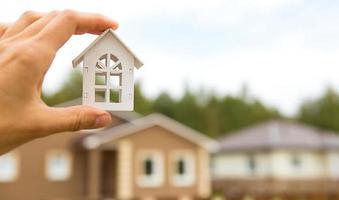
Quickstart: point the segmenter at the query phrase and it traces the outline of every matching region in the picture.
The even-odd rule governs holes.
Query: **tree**
[[[48,95],[42,94],[42,98],[46,104],[51,106],[60,103],[77,98],[80,98],[82,95],[82,73],[78,70],[76,70],[71,73],[70,77],[63,85],[61,89],[54,94],[52,95]]]
[[[152,111],[154,112],[158,112],[168,116],[168,117],[175,118],[175,107],[176,103],[167,92],[163,92],[159,94],[159,95],[153,102],[152,107]]]
[[[314,100],[306,101],[303,103],[299,110],[297,119],[302,122],[310,124],[326,129],[330,129],[335,131],[339,131],[339,96],[337,92],[332,88],[328,88],[324,94],[320,97]]]
[[[141,86],[140,82],[139,82],[135,84],[134,91],[134,107],[135,111],[145,115],[148,114],[152,113],[152,101],[149,99],[142,93]]]
[[[167,92],[162,92],[155,98],[148,98],[142,93],[141,84],[135,83],[134,103],[135,111],[145,115],[156,112],[161,113],[192,128],[212,137],[217,137],[234,130],[239,129],[264,120],[281,117],[278,111],[266,106],[258,100],[250,98],[246,88],[246,91],[237,96],[226,96],[220,97],[211,92],[207,92],[203,88],[197,92],[187,88],[181,98],[175,99],[170,96]],[[43,98],[48,105],[53,105],[77,98],[81,97],[82,93],[82,75],[80,71],[74,71],[59,91],[52,95],[48,96],[44,95]]]

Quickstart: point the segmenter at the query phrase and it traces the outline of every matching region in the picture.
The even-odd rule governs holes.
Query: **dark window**
[[[177,167],[176,165],[177,169],[177,174],[180,175],[184,175],[186,172],[186,164],[184,160],[182,159],[181,159],[177,161]]]
[[[301,167],[302,164],[300,156],[297,154],[296,154],[292,155],[292,157],[291,162],[294,167],[297,168]]]
[[[255,157],[252,155],[251,154],[248,158],[248,167],[251,173],[252,174],[253,174],[256,168],[256,164]]]
[[[148,176],[151,176],[154,172],[154,164],[152,159],[149,158],[145,160],[144,163],[144,174]]]

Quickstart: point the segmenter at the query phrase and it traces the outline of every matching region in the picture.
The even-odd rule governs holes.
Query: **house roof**
[[[99,36],[84,50],[75,58],[74,58],[72,62],[73,66],[74,67],[78,66],[83,60],[85,54],[99,41],[107,34],[112,34],[112,36],[116,38],[122,45],[134,58],[134,64],[137,69],[141,68],[143,66],[143,62],[130,50],[125,43],[123,43],[121,39],[114,33],[113,29],[110,28],[105,31]]]
[[[131,111],[110,111],[110,112],[112,115],[129,122],[130,121],[143,117],[139,113]],[[78,98],[68,101],[55,105],[53,106],[56,107],[67,107],[71,106],[80,105],[82,104],[82,98]],[[103,97],[98,97],[101,98]]]
[[[102,145],[120,138],[157,125],[168,130],[181,137],[186,139],[207,149],[211,151],[215,151],[219,145],[214,140],[182,124],[163,115],[159,114],[152,114],[145,117],[134,120],[129,123],[127,123],[114,127],[98,131],[91,135],[83,138],[83,147],[88,148],[95,148]]]
[[[219,151],[224,151],[241,150],[252,151],[266,149],[284,148],[311,149],[339,149],[339,135],[333,132],[321,130],[314,127],[308,126],[285,120],[273,120],[237,131],[226,136],[219,138]]]

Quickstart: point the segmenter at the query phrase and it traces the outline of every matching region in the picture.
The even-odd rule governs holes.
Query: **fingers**
[[[41,18],[44,14],[44,13],[35,12],[31,11],[26,11],[13,25],[6,30],[2,37],[5,38],[11,37],[12,36],[22,31],[27,27],[33,23],[37,20]]]
[[[75,131],[83,129],[91,129],[105,127],[111,123],[111,115],[107,112],[100,110],[87,106],[73,106],[75,107],[61,108],[48,108],[47,117],[43,120],[47,123],[46,125],[50,134],[54,133],[70,131]]]
[[[40,18],[30,25],[24,30],[20,33],[20,36],[24,37],[29,36],[35,35],[36,34],[42,30],[50,21],[60,13],[59,11],[52,11],[45,15]]]
[[[56,17],[38,34],[38,38],[44,42],[49,46],[50,46],[56,50],[60,48],[73,34],[93,33],[95,34],[100,33],[106,29],[111,28],[116,29],[118,26],[117,22],[109,19],[101,15],[95,14],[75,12],[74,11],[66,10],[61,13]]]
[[[0,38],[8,28],[10,25],[9,23],[0,23]]]

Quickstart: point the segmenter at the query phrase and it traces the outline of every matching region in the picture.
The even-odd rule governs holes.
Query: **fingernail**
[[[96,122],[95,123],[94,128],[97,128],[104,127],[110,124],[112,119],[111,120],[111,116],[107,113],[100,115],[96,118]]]

